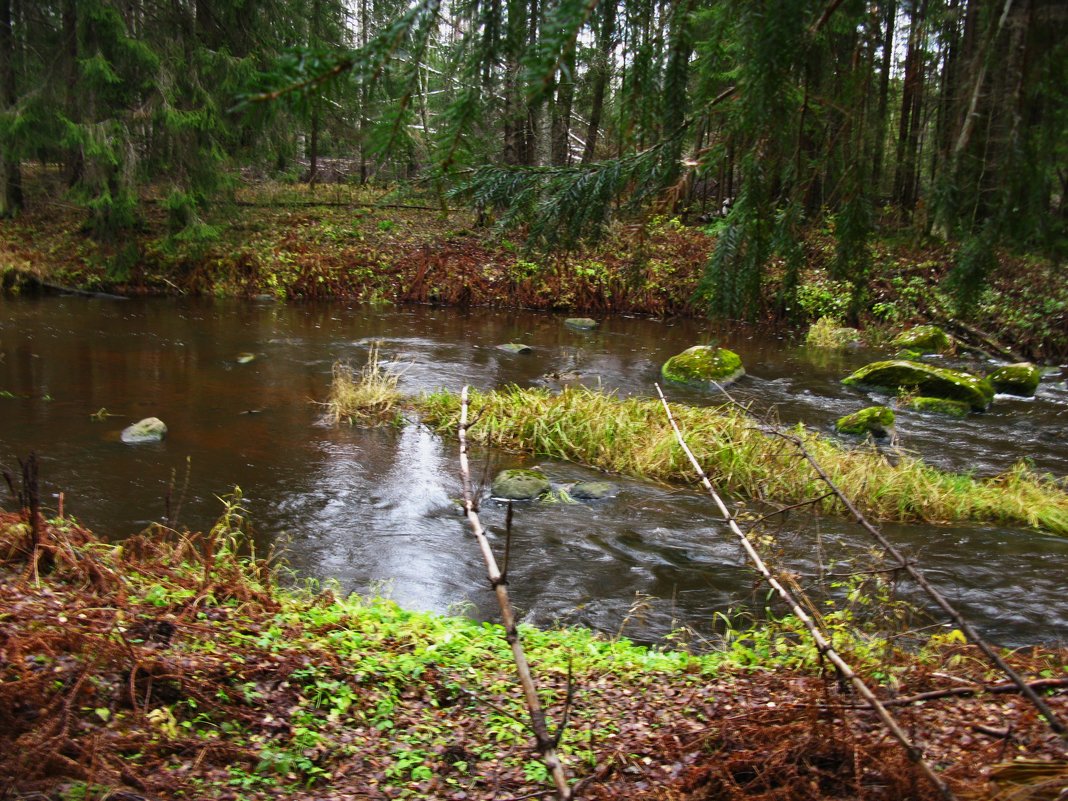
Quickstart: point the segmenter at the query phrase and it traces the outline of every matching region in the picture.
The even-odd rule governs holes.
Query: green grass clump
[[[619,474],[666,481],[692,482],[696,477],[658,401],[617,396],[583,388],[568,388],[556,395],[544,390],[512,387],[488,393],[471,393],[473,419],[469,436],[488,445],[573,461]],[[1002,476],[986,479],[940,471],[911,456],[902,455],[893,466],[874,448],[849,448],[797,425],[789,432],[799,438],[832,479],[864,512],[880,520],[940,522],[974,520],[1022,524],[1068,535],[1068,493],[1063,485],[1020,464]],[[724,491],[775,502],[800,503],[826,494],[826,487],[795,447],[770,433],[743,410],[733,406],[695,407],[672,404],[672,410],[687,442],[715,485]],[[441,431],[456,431],[460,410],[459,396],[442,391],[416,401],[425,422]],[[841,511],[833,498],[820,502],[825,510]]]
[[[384,369],[380,363],[378,345],[370,349],[366,364],[357,372],[350,366],[339,362],[335,364],[329,398],[326,403],[329,419],[336,424],[346,421],[354,425],[379,425],[393,422],[398,418],[401,395],[398,389],[399,376]]]
[[[805,337],[805,344],[810,347],[819,349],[832,350],[844,349],[854,345],[859,345],[861,340],[860,333],[857,329],[844,327],[834,317],[824,316],[811,325]]]

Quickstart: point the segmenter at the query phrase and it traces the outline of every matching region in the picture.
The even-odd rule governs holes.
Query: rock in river
[[[129,426],[122,431],[121,440],[125,443],[133,444],[147,442],[154,442],[163,440],[167,433],[167,427],[159,418],[149,417]]]
[[[722,387],[732,384],[744,375],[745,371],[739,356],[731,351],[722,348],[698,345],[690,348],[668,359],[662,367],[661,373],[665,379],[676,382],[703,385],[710,385],[714,382]]]
[[[506,500],[533,500],[550,491],[551,487],[550,482],[539,472],[526,469],[509,469],[501,472],[494,478],[491,488],[491,495],[495,498]]]
[[[589,330],[598,327],[598,322],[591,318],[567,318],[565,321],[565,325],[570,328],[581,330]]]
[[[996,392],[1026,397],[1034,396],[1041,379],[1041,371],[1033,363],[1023,362],[1004,366],[991,373],[988,377]]]
[[[570,495],[575,498],[585,500],[601,500],[611,498],[618,494],[619,488],[616,484],[604,481],[586,481],[575,484],[570,491]]]
[[[849,386],[868,387],[893,392],[899,389],[914,389],[921,395],[965,402],[974,410],[981,411],[986,409],[994,395],[994,389],[989,381],[964,372],[938,367],[924,363],[901,360],[891,360],[871,363],[861,368],[842,381]]]
[[[940,353],[949,349],[950,341],[946,333],[936,325],[919,325],[906,331],[896,337],[891,344],[896,347],[913,351],[917,351],[922,354],[931,353]]]
[[[923,412],[928,412],[960,418],[966,417],[971,410],[970,404],[964,402],[942,398],[937,398],[921,396],[915,396],[905,399],[899,399],[899,404],[912,409]]]
[[[888,436],[893,427],[895,419],[894,412],[886,406],[878,405],[865,408],[851,414],[843,416],[836,421],[835,428],[839,433],[861,435],[868,433],[875,437],[880,438]]]
[[[497,349],[510,353],[517,354],[525,354],[530,353],[534,350],[528,345],[520,343],[508,343],[497,345]]]

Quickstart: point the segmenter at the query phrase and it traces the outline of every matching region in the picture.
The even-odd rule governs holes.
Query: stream
[[[457,445],[414,423],[399,429],[358,430],[324,423],[323,408],[335,361],[361,366],[376,341],[407,395],[441,387],[560,386],[560,378],[626,394],[652,396],[663,360],[691,345],[714,341],[739,353],[749,374],[730,391],[735,399],[830,434],[834,419],[882,397],[846,388],[839,379],[886,352],[860,351],[831,355],[810,352],[788,336],[746,326],[712,332],[707,321],[608,317],[592,332],[568,329],[562,316],[506,311],[146,299],[122,301],[46,297],[0,299],[0,465],[10,470],[32,449],[40,457],[44,504],[54,510],[62,492],[65,512],[100,534],[120,540],[165,517],[168,491],[178,527],[207,529],[223,507],[218,498],[240,486],[260,550],[280,546],[296,579],[336,580],[343,591],[385,594],[407,607],[496,619],[480,554],[460,513]],[[623,490],[610,502],[517,504],[510,563],[512,598],[524,619],[539,624],[580,624],[650,642],[686,626],[696,639],[714,639],[717,617],[763,610],[767,594],[706,496],[696,490],[612,477]],[[885,534],[919,561],[931,580],[992,639],[1006,645],[1068,642],[1068,538],[995,525],[884,525]],[[991,475],[1023,459],[1062,479],[1068,474],[1068,392],[1063,371],[1047,376],[1033,400],[998,396],[988,412],[958,421],[911,411],[898,412],[898,444],[943,469]],[[807,587],[826,586],[838,574],[872,567],[872,548],[857,525],[803,511],[784,516],[769,554]],[[539,465],[557,486],[604,476],[579,466],[507,453],[475,452],[473,474],[485,487],[499,468]],[[122,427],[150,415],[163,419],[170,431],[162,443],[127,445],[118,440]],[[487,499],[482,504],[483,522],[503,549],[504,506]],[[672,401],[706,405],[722,399],[712,393],[672,386],[664,388]],[[523,342],[534,352],[510,355],[496,345]],[[905,599],[926,605],[908,584],[901,586]],[[15,508],[4,487],[3,508]]]

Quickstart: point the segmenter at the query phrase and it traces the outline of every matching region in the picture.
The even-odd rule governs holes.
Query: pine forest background
[[[120,241],[141,223],[149,196],[165,210],[171,237],[187,242],[210,241],[218,233],[211,211],[226,201],[240,172],[311,181],[331,179],[327,165],[343,159],[348,182],[400,185],[419,192],[443,212],[464,204],[497,226],[520,229],[534,248],[565,248],[602,234],[607,223],[653,213],[715,221],[716,240],[700,292],[709,311],[730,317],[752,316],[767,306],[769,264],[777,264],[772,304],[783,314],[791,308],[804,260],[803,231],[817,225],[834,236],[832,277],[851,286],[852,314],[865,304],[872,237],[900,228],[954,244],[955,263],[947,279],[962,307],[975,300],[1002,247],[1060,260],[1068,249],[1068,3],[1057,0],[449,0],[103,0],[0,0],[0,214],[18,215],[28,174],[37,169],[56,172],[55,199],[84,208],[86,233],[99,241]]]

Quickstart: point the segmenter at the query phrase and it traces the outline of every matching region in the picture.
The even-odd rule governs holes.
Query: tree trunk
[[[925,35],[926,0],[920,0],[912,15],[906,60],[897,150],[897,165],[894,196],[901,209],[912,212],[917,199],[917,176],[916,172],[924,83],[923,47]]]
[[[598,53],[591,100],[591,110],[582,160],[585,165],[594,160],[607,86],[612,72],[611,66],[614,47],[616,2],[611,0],[600,5],[603,16],[598,39]]]
[[[570,163],[570,142],[571,118],[574,95],[574,76],[576,63],[574,46],[565,57],[561,66],[552,112],[551,133],[551,164],[558,166],[565,166]]]
[[[895,23],[897,8],[896,0],[889,0],[885,6],[884,27],[884,34],[881,45],[882,53],[879,82],[879,93],[876,126],[875,150],[873,162],[872,185],[875,192],[879,192],[886,148],[886,134],[890,78],[893,64],[893,47]]]
[[[14,58],[15,50],[12,23],[11,0],[0,0],[0,107],[5,113],[11,111],[17,103],[16,79]],[[23,200],[20,157],[16,143],[5,140],[0,147],[0,217],[14,217],[23,209]]]

